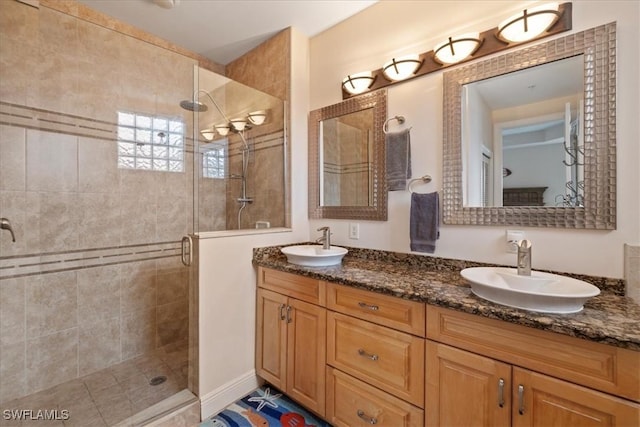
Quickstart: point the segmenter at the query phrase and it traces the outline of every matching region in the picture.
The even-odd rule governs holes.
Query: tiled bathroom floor
[[[0,427],[45,426],[80,426],[84,427],[126,425],[126,419],[187,387],[188,359],[187,341],[168,345],[148,354],[121,363],[81,378],[76,379],[22,398],[6,402],[0,405],[3,415],[6,409],[19,410],[33,410],[32,417],[36,416],[38,410],[58,410],[59,415],[66,409],[70,415],[67,420],[46,421],[42,420],[16,421],[7,420],[0,416]],[[166,376],[166,381],[158,385],[150,385],[150,380],[158,376]]]

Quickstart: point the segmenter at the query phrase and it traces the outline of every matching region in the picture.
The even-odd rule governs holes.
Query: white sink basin
[[[473,293],[482,298],[500,304],[537,312],[566,314],[580,312],[583,308],[583,304],[590,298],[599,294],[600,290],[595,286],[583,281],[564,276],[536,271],[531,271],[531,276],[518,276],[516,268],[490,267],[475,267],[461,270],[461,275],[470,282]]]
[[[281,248],[281,252],[285,254],[289,263],[303,266],[318,267],[337,265],[341,263],[343,257],[347,254],[348,250],[344,248],[336,246],[331,246],[330,249],[323,249],[323,245],[297,245]]]

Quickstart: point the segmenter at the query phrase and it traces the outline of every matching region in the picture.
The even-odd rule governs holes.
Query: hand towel
[[[439,197],[437,192],[424,194],[414,193],[411,194],[410,226],[410,247],[412,251],[430,253],[434,253],[437,239],[439,238]]]
[[[411,177],[411,163],[410,140],[410,129],[399,132],[385,134],[386,154],[386,161],[387,187],[389,191],[406,190],[407,179]]]

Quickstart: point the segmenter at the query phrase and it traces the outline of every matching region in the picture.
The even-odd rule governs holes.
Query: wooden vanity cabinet
[[[599,344],[507,323],[435,307],[428,307],[427,314],[425,420],[427,426],[539,426],[640,426],[640,408],[638,391],[640,370],[640,353],[616,347]]]
[[[256,338],[256,368],[257,374],[304,406],[322,416],[325,411],[325,370],[326,348],[326,309],[318,305],[321,282],[303,277],[260,268],[259,273],[257,297]],[[287,295],[297,295],[316,303],[306,302]],[[281,293],[277,292],[278,283],[282,283]],[[261,286],[266,283],[270,290]]]
[[[327,283],[327,395],[326,420],[333,425],[353,427],[373,424],[391,427],[421,427],[424,422],[424,337],[425,304],[383,295],[374,292]]]

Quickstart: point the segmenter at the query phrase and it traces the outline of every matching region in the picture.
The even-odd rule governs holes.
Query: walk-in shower
[[[285,226],[284,150],[285,137],[284,103],[279,99],[209,71],[198,69],[198,88],[193,92],[192,99],[180,101],[180,107],[193,113],[195,152],[204,167],[195,176],[198,181],[196,187],[199,191],[198,232]],[[224,181],[225,185],[208,182],[215,179]],[[219,168],[215,173],[208,168]]]

